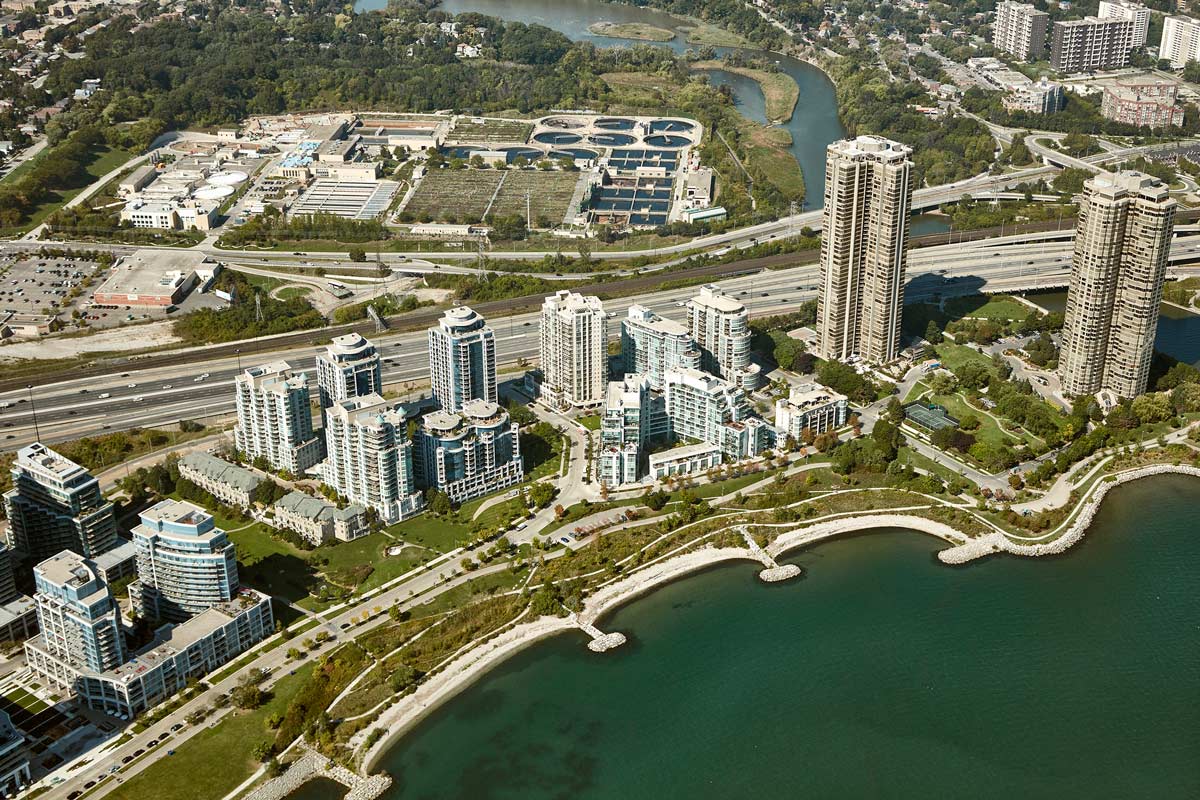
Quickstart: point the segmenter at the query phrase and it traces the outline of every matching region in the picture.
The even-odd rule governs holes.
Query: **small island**
[[[598,21],[589,25],[588,30],[591,34],[609,37],[658,42],[665,42],[673,40],[676,35],[673,31],[643,23],[619,23],[603,21]]]

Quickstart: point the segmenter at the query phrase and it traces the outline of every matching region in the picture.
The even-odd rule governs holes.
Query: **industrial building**
[[[93,294],[94,304],[165,308],[177,305],[198,285],[208,284],[220,269],[219,265],[210,262],[207,256],[202,253],[184,250],[140,250],[117,261],[111,273]]]

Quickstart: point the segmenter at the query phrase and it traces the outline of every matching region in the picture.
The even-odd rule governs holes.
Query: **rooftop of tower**
[[[50,476],[64,483],[75,477],[88,474],[83,467],[39,442],[35,442],[19,450],[17,465]]]
[[[718,311],[728,313],[740,313],[745,311],[744,304],[733,297],[723,292],[716,285],[706,285],[700,288],[700,292],[696,297],[692,298],[691,303],[712,308]]]
[[[688,327],[678,322],[664,318],[645,307],[636,304],[629,307],[626,318],[644,327],[669,336],[686,336],[689,332]]]
[[[1116,172],[1102,172],[1091,178],[1087,183],[1092,190],[1107,197],[1118,198],[1127,194],[1135,194],[1149,199],[1158,200],[1165,199],[1170,195],[1167,185],[1154,176],[1134,170],[1123,170]]]
[[[483,317],[468,306],[459,306],[447,310],[439,321],[439,325],[443,330],[452,331],[468,331],[486,327],[486,322]]]
[[[855,138],[837,141],[829,145],[829,150],[850,157],[868,157],[885,161],[898,161],[910,158],[912,153],[912,148],[904,144],[875,135],[863,135]]]
[[[330,344],[327,348],[326,354],[331,360],[338,361],[345,360],[349,357],[356,357],[366,354],[373,354],[375,350],[374,345],[359,333],[349,333],[332,339]]]

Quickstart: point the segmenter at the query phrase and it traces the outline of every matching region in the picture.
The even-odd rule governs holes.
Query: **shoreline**
[[[386,725],[386,733],[366,751],[359,770],[368,775],[387,752],[418,724],[447,701],[467,688],[508,658],[544,639],[579,628],[577,624],[565,617],[542,617],[536,620],[520,624],[501,633],[472,652],[466,653],[381,714],[379,720],[356,734],[365,736],[375,729]],[[678,579],[719,564],[740,560],[760,563],[746,548],[704,549],[667,559],[604,587],[588,598],[584,611],[579,614],[579,622],[592,624],[603,615],[632,600]]]
[[[932,536],[950,545],[937,553],[940,563],[957,566],[998,552],[1027,557],[1061,554],[1083,539],[1108,492],[1117,486],[1156,475],[1179,474],[1200,478],[1200,468],[1183,465],[1154,465],[1115,475],[1115,479],[1097,485],[1067,532],[1050,542],[1026,545],[1015,542],[998,532],[971,538],[945,523],[914,515],[892,514],[871,514],[831,521],[783,533],[768,545],[767,552],[773,557],[841,535],[891,528],[899,528]],[[512,627],[460,658],[381,714],[377,721],[358,733],[365,736],[382,726],[386,733],[367,750],[360,763],[360,771],[366,775],[416,726],[448,700],[468,688],[502,662],[539,641],[579,627],[567,618],[545,617]],[[596,591],[587,600],[578,620],[591,624],[621,606],[656,589],[714,566],[735,561],[760,562],[748,548],[704,548],[653,564]]]
[[[764,97],[764,114],[769,125],[781,125],[791,120],[798,105],[800,91],[798,82],[785,71],[773,72],[753,67],[733,66],[720,60],[712,59],[693,62],[688,66],[691,71],[702,71],[719,70],[739,75],[755,81]]]

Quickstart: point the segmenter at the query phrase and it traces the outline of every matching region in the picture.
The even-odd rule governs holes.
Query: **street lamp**
[[[33,395],[33,384],[27,385],[27,389],[31,406],[33,421],[35,428],[35,439],[40,442],[40,430],[38,424],[36,412],[36,404]]]

